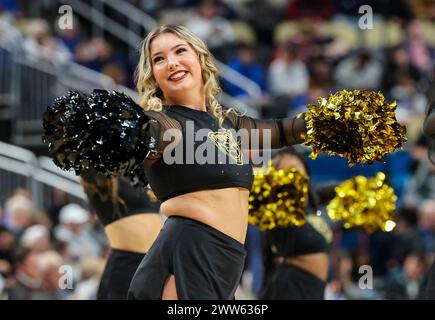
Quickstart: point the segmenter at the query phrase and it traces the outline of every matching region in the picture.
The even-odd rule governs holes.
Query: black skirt
[[[272,274],[267,277],[267,280],[264,284],[260,297],[260,299],[269,300],[323,300],[326,283],[312,274],[300,268],[294,266],[283,264],[277,264],[273,269]]]
[[[178,299],[183,300],[191,299],[196,300],[232,300],[241,278],[246,255],[246,251],[241,243],[217,230],[203,223],[187,218],[176,216],[171,216],[166,220],[163,228],[144,259],[140,264],[133,278],[128,295],[128,299],[161,299],[165,282],[170,274],[174,274]]]
[[[102,276],[97,294],[97,300],[126,300],[129,286],[134,274],[145,255],[138,253],[115,249],[113,249],[106,264],[106,266]]]

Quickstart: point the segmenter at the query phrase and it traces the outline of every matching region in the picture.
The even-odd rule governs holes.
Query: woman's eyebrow
[[[185,46],[187,44],[179,44],[174,46],[169,50],[173,50],[181,46]],[[162,54],[162,52],[159,52],[155,53],[151,56],[154,57],[159,54]]]

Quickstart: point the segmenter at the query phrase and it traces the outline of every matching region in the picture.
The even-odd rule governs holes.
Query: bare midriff
[[[320,253],[307,254],[291,257],[285,257],[284,261],[280,261],[280,263],[293,266],[308,272],[312,274],[318,278],[323,281],[327,280],[328,269],[329,265],[329,259],[327,254],[323,252],[318,252]]]
[[[146,253],[149,249],[155,240],[163,225],[162,219],[158,213],[147,213],[145,214],[138,214],[125,217],[110,224],[105,227],[105,232],[110,244],[111,248],[140,253]]]
[[[220,189],[206,190],[197,191],[175,197],[166,201],[161,204],[161,210],[167,217],[174,216],[180,216],[192,219],[201,222],[218,230],[228,236],[244,244],[246,236],[248,221],[248,203],[249,191],[244,188],[224,188]]]

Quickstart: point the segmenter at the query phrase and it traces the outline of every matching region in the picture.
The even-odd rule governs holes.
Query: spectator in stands
[[[15,281],[6,290],[9,300],[29,300],[33,299],[35,295],[40,288],[42,283],[41,276],[41,271],[38,262],[38,254],[34,253],[27,249],[22,248],[18,248],[15,254],[14,262],[15,270]]]
[[[411,154],[416,163],[416,168],[410,179],[407,182],[406,191],[404,197],[404,204],[411,206],[417,206],[426,199],[435,199],[435,164],[431,163],[427,156],[428,152],[427,141],[423,136],[416,141],[415,145],[411,147]]]
[[[412,142],[417,138],[421,130],[421,123],[424,116],[425,108],[427,104],[427,99],[425,95],[417,89],[417,86],[415,81],[407,71],[399,71],[395,74],[395,78],[389,96],[393,99],[397,101],[398,106],[396,110],[398,121],[403,124],[406,124],[408,128],[408,137]]]
[[[326,288],[325,295],[325,299],[373,299],[378,297],[379,293],[374,286],[372,290],[365,290],[359,286],[360,274],[355,274],[355,270],[359,270],[360,266],[367,263],[367,253],[364,249],[356,248],[351,255],[347,252],[337,248],[331,252],[331,261],[330,280]]]
[[[353,263],[353,267],[351,272],[352,280],[354,285],[348,294],[351,299],[362,299],[369,300],[378,298],[379,293],[373,278],[368,281],[363,276],[368,274],[366,271],[367,266],[371,268],[371,272],[370,276],[374,275],[373,267],[370,263],[370,253],[367,247],[361,246],[352,251],[351,255]],[[362,284],[367,285],[373,285],[370,290],[366,290]]]
[[[96,240],[91,234],[89,230],[89,220],[90,216],[88,211],[87,211],[77,204],[69,204],[61,209],[59,218],[60,220],[60,225],[54,229],[54,234],[57,239],[68,243],[69,250],[72,256],[75,260],[79,260],[88,257],[100,256],[101,252],[101,249]]]
[[[105,263],[103,259],[99,258],[88,258],[81,261],[80,266],[81,273],[80,280],[75,287],[74,294],[73,296],[69,297],[69,299],[88,300],[93,300],[97,299],[97,294],[98,288],[100,284],[100,280],[102,276],[104,265]]]
[[[354,285],[352,282],[351,273],[353,266],[353,262],[351,258],[347,252],[336,248],[331,251],[330,256],[331,265],[330,266],[330,278],[328,283],[325,289],[325,299],[330,300],[343,300],[349,298],[346,292],[346,289]]]
[[[387,50],[386,60],[384,72],[382,82],[382,90],[386,93],[390,91],[396,84],[398,74],[402,73],[406,73],[412,78],[415,83],[417,83],[422,79],[422,75],[419,69],[410,63],[410,60],[407,52],[404,46],[398,45]]]
[[[397,224],[392,234],[394,238],[392,242],[391,258],[388,264],[389,269],[399,268],[404,262],[407,256],[413,253],[417,253],[423,254],[425,251],[425,245],[418,229],[417,223],[418,221],[417,208],[413,207],[403,207],[398,210],[397,217]]]
[[[40,271],[41,285],[38,291],[33,295],[33,299],[38,300],[62,300],[66,298],[70,293],[70,291],[60,287],[60,278],[62,275],[60,269],[63,264],[62,258],[57,252],[53,251],[46,251],[37,255],[37,263],[39,271]]]
[[[285,109],[285,112],[277,112],[271,116],[276,117],[296,116],[299,113],[304,111],[307,104],[317,101],[319,96],[328,96],[333,82],[330,75],[331,71],[329,66],[324,58],[316,57],[310,58],[307,64],[298,57],[299,45],[289,40],[284,47],[282,55],[272,62],[269,68],[269,87],[271,95],[270,109]]]
[[[33,252],[43,252],[48,250],[51,248],[50,237],[50,232],[48,228],[43,225],[34,225],[26,229],[21,236],[20,241],[21,246],[30,250]]]
[[[241,43],[238,48],[236,56],[232,57],[229,61],[228,66],[246,77],[256,83],[261,89],[263,94],[267,93],[266,92],[266,73],[262,65],[256,61],[256,58],[254,48],[250,45]],[[248,92],[234,84],[226,80],[223,84],[226,91],[232,96],[242,100],[249,101],[250,98]],[[261,101],[254,101],[260,104],[263,102],[260,98]]]
[[[34,222],[35,218],[35,207],[33,203],[29,198],[25,196],[20,194],[16,194],[9,198],[6,202],[5,206],[5,210],[3,218],[3,225],[11,231],[16,235],[20,234],[29,226]]]
[[[325,300],[346,300],[346,298],[344,294],[344,289],[342,284],[339,280],[335,279],[329,282],[326,286],[325,291]]]
[[[53,250],[60,254],[65,263],[71,265],[75,263],[75,260],[70,251],[70,248],[68,243],[64,241],[58,240],[55,237],[52,242],[51,242]]]
[[[289,98],[300,95],[306,94],[309,82],[309,75],[308,70],[304,62],[299,59],[297,53],[297,48],[295,44],[291,42],[287,42],[285,46],[283,58],[279,58],[273,61],[270,66],[268,72],[268,81],[270,94],[276,96],[286,96]]]
[[[435,198],[431,198],[422,202],[419,211],[419,224],[421,229],[423,241],[425,242],[425,247],[428,253],[434,255],[435,253]]]
[[[89,68],[98,72],[101,72],[105,64],[106,64],[112,61],[113,53],[113,49],[107,41],[103,38],[98,37],[90,40],[77,46],[76,53],[76,58],[77,62]]]
[[[384,299],[395,300],[410,300],[421,299],[423,298],[427,283],[427,278],[425,274],[427,270],[427,266],[424,255],[412,253],[406,257],[403,267],[403,270],[396,271],[391,274],[384,289],[385,291],[383,297]]]
[[[293,102],[292,107],[292,115],[296,115],[306,110],[305,107],[308,104],[318,104],[318,97],[324,97],[329,95],[329,93],[334,92],[336,87],[335,82],[332,76],[333,73],[332,68],[332,64],[323,54],[318,56],[314,56],[309,59],[307,64],[309,69],[310,77],[309,85],[305,99],[299,99]]]
[[[382,88],[386,96],[391,99],[396,100],[398,105],[397,110],[397,117],[398,121],[407,126],[407,134],[409,142],[414,142],[421,133],[421,122],[424,115],[427,99],[425,95],[419,88],[426,85],[427,77],[421,70],[411,63],[407,48],[403,45],[399,45],[394,47],[387,52],[386,65],[382,81]]]
[[[101,37],[96,37],[87,42],[79,44],[76,49],[76,58],[77,62],[91,69],[101,73],[105,73],[111,77],[116,84],[121,84],[125,85],[130,80],[126,78],[127,70],[129,65],[128,56],[112,47],[106,39]]]
[[[56,65],[64,65],[71,61],[72,56],[67,47],[60,40],[53,37],[50,32],[49,24],[44,19],[33,19],[28,22],[25,29],[26,38],[23,45],[28,58],[33,62],[37,63],[42,61]]]
[[[357,54],[353,54],[341,61],[336,68],[335,78],[340,88],[367,90],[375,90],[379,88],[382,74],[382,66],[379,61],[372,57],[371,53],[366,50],[360,50]]]
[[[76,60],[76,51],[79,46],[85,42],[85,38],[80,34],[80,25],[78,16],[73,16],[72,21],[72,27],[68,28],[60,29],[58,23],[55,23],[55,27],[56,33],[62,42],[68,49],[70,53],[74,56],[74,60]]]
[[[188,21],[185,26],[189,29],[204,41],[205,41],[209,48],[216,58],[225,60],[227,47],[227,46],[235,42],[235,35],[229,22],[229,21],[219,15],[218,11],[218,7],[215,2],[215,0],[203,0],[199,8],[197,16],[195,16]]]
[[[309,74],[310,80],[310,86],[322,88],[329,93],[335,86],[335,82],[332,76],[332,61],[323,55],[317,55],[319,56],[314,56],[309,59],[307,63],[310,75]],[[328,96],[327,95],[320,95],[322,96]]]
[[[406,41],[404,45],[406,49],[410,59],[410,63],[418,69],[424,74],[430,75],[433,71],[435,54],[434,49],[427,42],[424,37],[421,21],[419,20],[413,20],[407,25],[406,30],[407,36]]]
[[[15,26],[16,21],[13,15],[8,12],[3,10],[0,2],[0,44],[8,48],[12,48],[18,44],[22,40],[22,36]]]

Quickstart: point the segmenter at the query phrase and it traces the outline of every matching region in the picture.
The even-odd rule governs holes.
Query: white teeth
[[[187,73],[185,72],[180,72],[170,77],[170,79],[174,79],[174,80],[178,79],[182,77]]]

